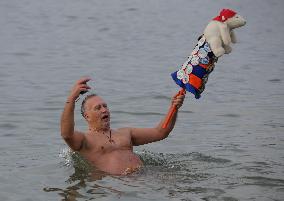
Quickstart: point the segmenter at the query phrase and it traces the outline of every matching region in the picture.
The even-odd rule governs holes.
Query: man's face
[[[102,98],[98,96],[94,96],[87,100],[85,104],[85,117],[90,126],[94,126],[97,128],[109,128],[110,126],[110,113],[106,103],[105,102]]]

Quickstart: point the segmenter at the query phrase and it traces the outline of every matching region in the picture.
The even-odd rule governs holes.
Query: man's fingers
[[[85,87],[81,87],[79,90],[79,92],[81,95],[84,94],[89,91],[89,89]]]
[[[91,80],[91,78],[89,77],[83,77],[77,81],[77,84],[83,84]]]
[[[172,99],[172,103],[175,107],[180,108],[182,106],[185,96],[186,95],[178,95],[177,97],[173,97]]]
[[[83,93],[90,91],[88,90],[92,88],[90,87],[86,84],[79,84],[81,85],[76,85],[74,89],[73,89],[75,93],[79,95],[80,94],[85,94]]]
[[[86,84],[80,84],[80,87],[83,88],[91,89],[91,87]]]
[[[79,96],[81,94],[85,94],[83,93],[88,92],[89,89],[91,89],[91,87],[89,87],[86,83],[90,80],[92,79],[89,77],[82,77],[81,79],[77,80],[75,84],[71,90],[70,95],[71,98],[74,98],[75,101]]]
[[[184,99],[185,97],[185,95],[180,95],[175,98],[181,99]]]
[[[185,97],[185,95],[179,95],[181,96],[175,97],[171,100],[173,101],[183,101]]]
[[[81,85],[79,89],[81,92],[83,91],[87,92],[90,88],[89,86],[85,85]]]

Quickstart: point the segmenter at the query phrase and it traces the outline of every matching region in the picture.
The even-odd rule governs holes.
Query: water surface
[[[284,136],[284,107],[283,38],[284,26],[283,15],[284,3],[280,0],[233,1],[161,0],[149,1],[129,0],[119,1],[29,0],[0,1],[0,151],[0,200],[14,201],[27,200],[160,200],[231,200],[283,200],[284,196]],[[87,74],[92,77],[96,92],[104,97],[110,107],[112,114],[112,127],[117,128],[126,126],[147,127],[155,126],[167,111],[171,95],[177,92],[178,88],[170,78],[170,73],[176,70],[193,48],[200,34],[210,19],[214,17],[222,7],[235,9],[247,19],[247,25],[235,31],[239,42],[233,46],[233,52],[221,58],[210,76],[201,99],[196,100],[189,93],[179,115],[175,129],[166,140],[135,148],[135,152],[141,157],[145,164],[142,170],[132,175],[122,177],[103,174],[97,171],[91,171],[88,165],[76,154],[69,152],[60,136],[59,121],[63,106],[69,91],[75,80]],[[76,128],[85,131],[86,126],[76,107]]]

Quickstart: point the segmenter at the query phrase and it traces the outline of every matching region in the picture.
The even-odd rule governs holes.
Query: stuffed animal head
[[[246,20],[241,16],[236,13],[235,11],[228,9],[223,9],[217,17],[213,18],[213,20],[219,21],[225,23],[231,29],[237,28],[245,25],[246,24]]]

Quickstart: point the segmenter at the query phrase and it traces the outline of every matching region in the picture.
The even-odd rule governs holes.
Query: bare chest
[[[130,134],[124,133],[114,133],[110,136],[112,137],[102,134],[92,135],[92,134],[87,137],[87,143],[86,150],[93,153],[103,154],[104,153],[108,153],[117,150],[123,150],[127,149],[128,150],[132,150],[133,148],[131,140]]]

